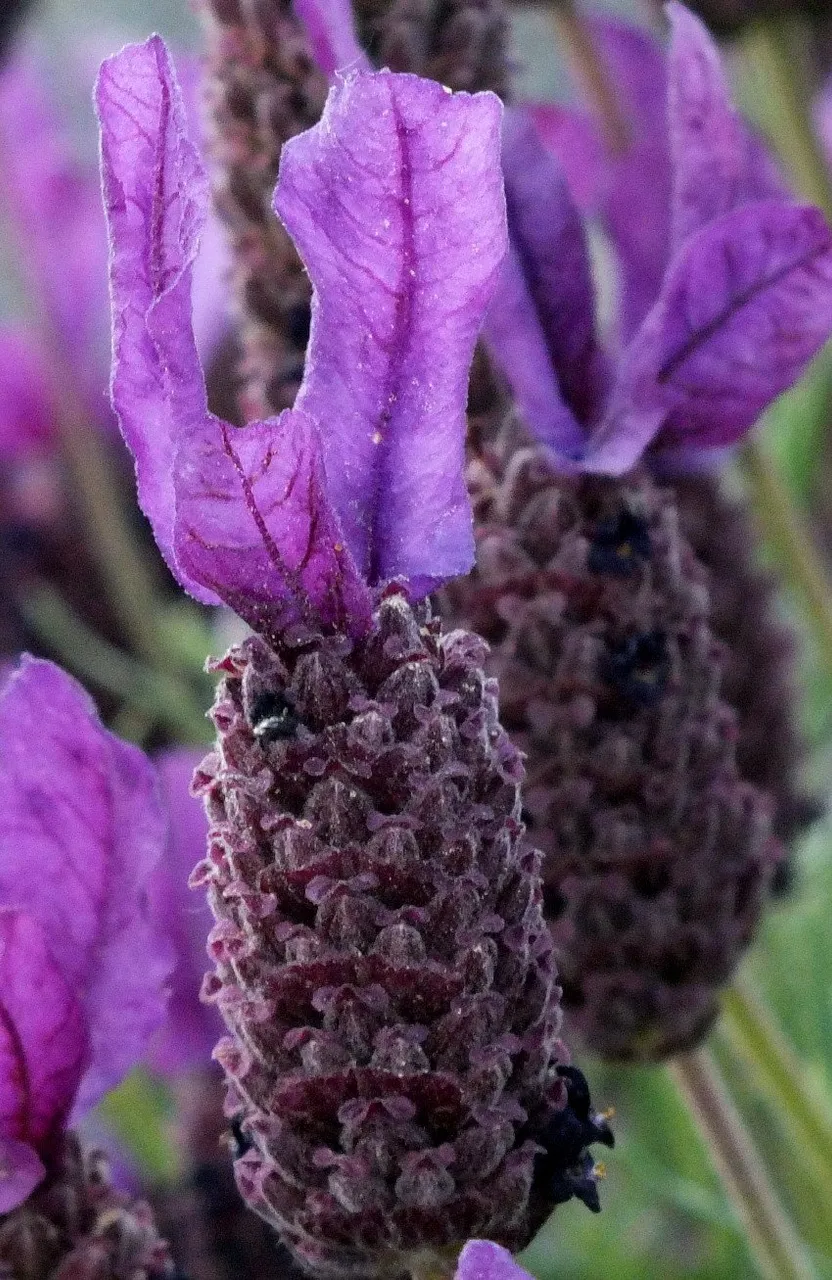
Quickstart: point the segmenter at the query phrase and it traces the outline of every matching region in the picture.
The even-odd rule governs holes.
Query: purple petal
[[[570,196],[562,170],[540,141],[532,121],[521,110],[506,112],[503,133],[503,161],[509,234],[513,254],[520,267],[563,399],[579,422],[586,423],[594,417],[604,390],[606,373],[603,356],[596,341],[594,294],[583,224]],[[493,352],[518,396],[530,380],[522,366],[515,367],[494,341],[494,316],[497,303],[492,303],[488,331]],[[581,443],[581,435],[573,425],[570,438],[559,441],[540,437],[568,453]],[[527,424],[536,431],[536,423],[530,414]],[[529,409],[520,396],[521,411]]]
[[[0,908],[0,1171],[0,1213],[6,1212],[24,1200],[45,1174],[37,1152],[43,1151],[68,1118],[86,1062],[88,1046],[84,1017],[65,974],[55,962],[40,923],[25,912]]]
[[[510,384],[526,425],[536,438],[561,453],[581,452],[584,436],[571,411],[564,402],[544,333],[529,290],[519,255],[512,245],[503,262],[495,292],[487,312],[483,328],[483,338]]]
[[[483,1240],[470,1240],[461,1252],[454,1280],[532,1280],[528,1272],[517,1264],[510,1253],[499,1245]]]
[[[98,86],[105,193],[113,236],[114,364],[113,397],[126,438],[136,458],[140,500],[166,559],[182,585],[201,601],[228,603],[255,628],[269,633],[300,614],[360,631],[369,619],[370,597],[343,545],[343,535],[328,503],[315,427],[301,414],[292,414],[237,430],[207,413],[204,379],[194,344],[190,295],[192,268],[207,199],[205,174],[196,151],[185,135],[183,108],[170,59],[161,40],[154,36],[143,45],[129,47],[103,65]]]
[[[331,623],[359,634],[368,626],[373,602],[344,542],[344,536],[330,506],[321,458],[321,446],[316,426],[303,412],[287,410],[279,418],[250,424],[239,431],[216,419],[207,419],[204,428],[187,437],[176,458],[177,509],[175,547],[177,562],[190,577],[208,586],[259,633],[278,633],[292,621]]]
[[[614,245],[621,274],[617,336],[622,343],[629,340],[657,297],[668,258],[670,242],[671,170],[667,130],[667,75],[665,54],[649,33],[632,24],[608,18],[594,18],[591,27],[629,130],[628,146],[621,154],[609,154],[591,117],[574,112],[571,130],[557,126],[557,113],[534,108],[534,119],[542,138],[564,164],[570,188],[580,206],[580,185],[591,180],[595,197],[592,206],[581,206],[599,215]]]
[[[80,1091],[79,1108],[91,1105],[108,1089],[114,1086],[141,1056],[148,1037],[162,1021],[165,1001],[161,991],[172,964],[167,948],[151,922],[146,903],[146,883],[165,845],[166,826],[154,771],[142,753],[103,730],[91,699],[77,683],[52,664],[26,657],[0,691],[0,811],[5,815],[0,840],[0,905],[28,910],[43,928],[52,956],[84,1007],[93,1057]]]
[[[501,107],[492,94],[452,95],[437,84],[410,76],[381,73],[349,77],[332,88],[321,124],[290,141],[284,149],[275,207],[295,240],[315,286],[312,329],[305,379],[296,404],[320,425],[329,491],[357,565],[373,585],[396,576],[410,577],[413,591],[467,571],[474,560],[471,514],[463,473],[467,380],[475,341],[507,244],[499,159]]]
[[[149,884],[150,909],[160,928],[172,942],[176,956],[167,1019],[159,1035],[154,1038],[148,1061],[162,1075],[173,1075],[209,1065],[214,1048],[222,1032],[222,1022],[215,1008],[200,1001],[199,995],[206,964],[206,942],[214,920],[204,897],[188,889],[188,879],[196,863],[205,856],[208,826],[202,802],[190,794],[190,781],[203,753],[182,749],[163,753],[155,760],[170,820],[170,839],[166,854],[155,869]]]
[[[229,310],[230,292],[229,283],[232,266],[232,256],[227,233],[212,205],[208,210],[193,268],[192,306],[195,341],[201,360],[208,364],[222,341],[230,332],[233,324]],[[205,124],[202,99],[204,80],[203,68],[198,57],[180,54],[176,56],[175,69],[182,96],[189,135],[198,145],[201,152],[206,150]]]
[[[781,196],[784,192],[782,181],[764,147],[751,133],[734,108],[718,49],[703,23],[675,0],[667,6],[673,32],[669,58],[669,98],[670,132],[674,164],[674,240],[676,244],[718,216],[749,201]]]
[[[594,214],[601,204],[608,179],[608,159],[597,124],[589,113],[552,103],[526,103],[523,109],[533,122],[543,143],[559,161],[565,175],[572,198],[582,213]]]
[[[197,152],[186,133],[184,109],[168,54],[160,37],[151,37],[145,44],[130,46],[103,63],[95,90],[102,135],[102,178],[111,239],[110,276],[113,316],[113,402],[123,435],[135,458],[139,501],[169,567],[189,594],[206,603],[220,603],[218,596],[190,577],[176,561],[173,549],[175,509],[174,462],[176,435],[184,428],[199,429],[207,418],[205,384],[195,344],[191,316],[191,279],[207,205],[207,179]],[[153,340],[153,320],[160,340]]]
[[[0,136],[3,154],[4,192],[12,214],[27,283],[47,327],[80,384],[88,408],[97,422],[110,417],[105,398],[107,349],[106,240],[98,182],[94,168],[81,166],[71,154],[66,132],[48,92],[49,72],[33,57],[25,55],[7,66],[0,75]]]
[[[305,28],[311,43],[315,60],[324,73],[332,77],[336,71],[370,70],[370,62],[357,40],[352,5],[349,0],[293,0],[292,8]]]
[[[606,421],[590,446],[587,469],[620,473],[631,467],[661,429],[661,444],[670,447],[714,448],[738,440],[768,404],[795,381],[832,332],[832,234],[819,210],[768,201],[749,204],[721,217],[691,238],[673,261],[661,296],[625,355]]]
[[[667,66],[664,51],[649,32],[630,23],[607,18],[594,20],[592,26],[630,130],[629,145],[622,155],[610,157],[610,174],[601,215],[616,251],[621,269],[621,292],[618,321],[618,335],[623,344],[629,340],[657,298],[670,250],[670,229],[672,176],[667,131]]]

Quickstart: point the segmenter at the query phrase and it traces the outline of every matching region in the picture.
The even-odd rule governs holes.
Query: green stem
[[[778,19],[767,19],[748,28],[741,41],[741,51],[763,119],[763,123],[784,165],[790,173],[799,191],[804,197],[822,208],[828,218],[832,218],[832,186],[828,167],[812,125],[809,113],[809,99],[800,77],[800,61],[797,57],[788,23]]]
[[[29,592],[19,605],[28,623],[69,669],[128,703],[155,723],[165,724],[181,741],[203,745],[209,738],[206,718],[185,684],[165,674],[146,667],[103,638],[78,617],[53,588],[44,585]]]
[[[156,584],[131,528],[122,494],[115,477],[107,446],[100,433],[88,425],[82,415],[66,402],[65,395],[59,422],[61,442],[89,536],[89,545],[115,614],[131,647],[139,657],[154,666],[167,666],[167,656],[156,620],[157,606]]]
[[[745,1230],[745,1237],[760,1275],[767,1280],[817,1280],[817,1274],[808,1257],[803,1243],[779,1203],[751,1138],[727,1093],[720,1073],[708,1050],[699,1051],[676,1059],[669,1068],[697,1123],[709,1154]]]
[[[738,980],[723,994],[722,1013],[717,1029],[729,1046],[734,1057],[741,1059],[753,1075],[755,1088],[770,1098],[781,1121],[790,1131],[793,1148],[800,1148],[800,1162],[812,1167],[827,1194],[832,1184],[832,1111],[806,1080],[805,1068],[758,996],[746,980]]]
[[[790,585],[801,598],[819,650],[830,673],[832,673],[832,587],[822,561],[809,536],[800,513],[796,509],[786,486],[761,444],[751,439],[744,447],[742,457],[756,513],[764,534]]]

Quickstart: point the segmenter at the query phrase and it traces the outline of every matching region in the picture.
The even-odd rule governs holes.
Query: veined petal
[[[130,46],[103,65],[98,86],[105,193],[113,239],[114,367],[113,396],[126,438],[136,459],[140,501],[167,561],[183,587],[202,601],[227,603],[257,629],[268,633],[300,615],[360,631],[370,618],[369,595],[354,566],[329,503],[316,429],[303,415],[292,414],[237,430],[208,414],[204,378],[195,347],[191,314],[191,277],[207,200],[206,178],[198,154],[186,135],[183,108],[171,62],[162,41],[154,36],[143,45]]]
[[[88,1054],[87,1033],[83,1013],[65,974],[53,958],[42,926],[27,912],[0,907],[0,1173],[0,1213],[6,1213],[26,1198],[46,1173],[38,1154],[65,1122],[73,1104]]]
[[[219,603],[219,597],[177,565],[172,547],[175,510],[174,461],[177,435],[185,428],[196,429],[207,419],[205,383],[195,345],[191,314],[192,274],[207,206],[207,179],[197,151],[187,135],[184,110],[169,57],[161,39],[153,36],[143,45],[130,46],[103,63],[95,90],[102,135],[102,181],[111,237],[110,276],[113,316],[113,403],[126,441],[135,458],[139,500],[169,567],[186,590],[205,603]],[[162,350],[150,332],[149,318],[155,310]]]
[[[506,1249],[489,1241],[481,1240],[470,1240],[461,1252],[454,1280],[531,1280],[529,1273],[520,1266]]]
[[[338,71],[345,72],[371,70],[371,65],[357,38],[351,0],[293,0],[293,9],[306,30],[318,65],[324,73],[331,77]]]
[[[660,443],[669,447],[712,448],[732,443],[751,427],[765,407],[795,381],[832,332],[832,234],[819,210],[772,201],[750,203],[715,220],[687,241],[671,265],[662,294],[625,355],[605,422],[590,444],[586,465],[589,470],[620,473],[630,468],[661,431]]]
[[[673,30],[669,59],[669,119],[674,168],[673,242],[678,246],[683,239],[722,214],[749,201],[782,196],[785,188],[772,159],[734,108],[718,48],[702,21],[675,0],[666,6]]]
[[[212,417],[185,439],[176,456],[177,509],[174,546],[177,562],[189,576],[207,585],[261,634],[277,633],[292,621],[330,623],[357,634],[368,626],[372,609],[370,592],[359,575],[329,501],[318,430],[307,414],[289,409],[277,418],[235,429]]]
[[[323,446],[328,489],[358,567],[372,585],[398,576],[410,579],[412,594],[468,570],[473,560],[471,510],[463,478],[467,378],[475,342],[506,246],[505,214],[499,161],[500,103],[492,94],[451,94],[435,83],[412,76],[383,73],[347,77],[332,88],[321,124],[290,141],[284,149],[275,206],[297,244],[316,289],[306,373],[296,406],[318,422]]]
[[[51,663],[25,657],[0,690],[0,810],[4,815],[0,839],[0,906],[25,910],[40,924],[55,963],[80,1000],[89,1031],[91,1061],[80,1090],[79,1108],[90,1106],[140,1058],[149,1035],[160,1024],[164,1011],[163,986],[172,965],[168,948],[149,919],[145,886],[166,842],[166,826],[154,771],[142,752],[103,729],[90,698],[78,684]]]

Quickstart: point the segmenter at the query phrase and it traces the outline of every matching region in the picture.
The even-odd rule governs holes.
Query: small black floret
[[[589,568],[596,573],[627,577],[633,574],[639,564],[649,560],[651,550],[650,537],[647,522],[625,507],[614,516],[600,522],[595,529],[590,548],[588,560]]]
[[[670,656],[666,634],[660,628],[649,632],[629,636],[609,649],[602,670],[603,678],[628,702],[639,707],[651,707],[657,704],[664,692],[671,666]]]
[[[261,745],[280,740],[295,737],[301,723],[285,691],[274,691],[270,690],[259,693],[251,705],[248,718],[253,734]]]

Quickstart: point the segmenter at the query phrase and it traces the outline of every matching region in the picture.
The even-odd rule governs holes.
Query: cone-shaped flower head
[[[164,1273],[169,1264],[145,1209],[133,1207],[110,1188],[100,1162],[84,1160],[67,1128],[118,1082],[139,1059],[164,1013],[163,985],[171,967],[168,949],[149,917],[144,890],[165,843],[165,821],[153,769],[140,751],[105,732],[86,693],[56,666],[26,658],[0,689],[0,794],[4,822],[0,838],[0,1099],[0,1263],[16,1276],[48,1275],[58,1263],[72,1261],[77,1276],[100,1275],[104,1263],[113,1266],[106,1274],[135,1277]],[[112,1219],[112,1234],[97,1230],[102,1217]]]
[[[818,211],[797,206],[781,194],[757,146],[732,110],[713,46],[699,22],[672,5],[675,32],[670,64],[671,133],[675,152],[673,231],[676,245],[657,297],[613,365],[598,343],[583,227],[558,169],[521,116],[508,117],[504,157],[511,250],[485,328],[490,347],[511,382],[525,419],[542,443],[530,447],[509,418],[480,431],[470,472],[478,526],[478,570],[448,590],[450,617],[480,631],[492,645],[490,671],[500,676],[503,720],[528,755],[527,813],[534,838],[545,850],[546,908],[557,940],[565,1006],[587,1041],[608,1057],[659,1056],[694,1043],[714,1015],[716,994],[749,940],[778,851],[769,834],[769,804],[740,780],[736,759],[737,720],[720,695],[723,654],[712,630],[706,574],[681,534],[673,495],[653,484],[640,460],[719,447],[740,437],[770,400],[792,382],[832,330],[832,236]]]
[[[114,401],[136,459],[140,498],[174,574],[198,598],[231,604],[256,632],[217,664],[222,676],[213,713],[219,742],[195,775],[211,824],[208,855],[195,872],[218,919],[208,947],[217,965],[206,986],[232,1032],[217,1050],[229,1083],[228,1105],[251,1148],[236,1163],[245,1199],[275,1224],[304,1264],[323,1275],[397,1274],[407,1254],[458,1247],[477,1232],[522,1244],[554,1204],[575,1194],[598,1207],[589,1142],[612,1140],[557,1038],[559,1011],[550,940],[541,916],[538,855],[525,845],[519,815],[520,758],[498,723],[495,686],[482,676],[483,643],[467,633],[444,634],[423,600],[429,590],[471,567],[471,513],[463,476],[467,374],[478,329],[504,253],[506,232],[499,158],[501,105],[492,95],[458,96],[412,76],[356,74],[335,83],[320,125],[285,146],[275,205],[304,258],[315,288],[307,369],[294,410],[237,430],[209,415],[190,327],[189,276],[205,202],[205,178],[188,138],[165,46],[156,37],[104,63],[98,85],[105,195],[113,241]]]
[[[779,184],[771,159],[728,102],[725,77],[716,50],[690,15],[674,10],[675,37],[667,57],[650,33],[618,20],[599,18],[591,20],[599,54],[615,82],[631,135],[624,153],[611,155],[592,116],[578,108],[540,105],[531,109],[537,128],[562,163],[574,198],[602,222],[614,249],[619,278],[617,336],[624,344],[631,339],[658,296],[671,254],[672,220],[680,220],[673,207],[674,168],[686,170],[680,154],[691,149],[690,137],[701,139],[694,150],[702,166],[697,193],[708,192],[717,209],[737,196],[733,174],[741,174],[740,188],[750,197],[749,175],[756,173],[758,188],[777,192]],[[723,492],[719,462],[709,450],[687,449],[676,460],[660,457],[662,479],[672,479],[682,530],[709,574],[712,628],[728,648],[723,697],[739,713],[737,756],[743,778],[772,795],[776,833],[788,845],[817,814],[817,807],[806,798],[800,780],[803,750],[794,716],[793,640],[785,629],[777,603],[775,579],[759,569],[754,523],[736,497]]]

